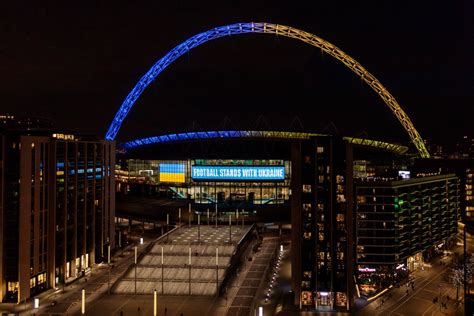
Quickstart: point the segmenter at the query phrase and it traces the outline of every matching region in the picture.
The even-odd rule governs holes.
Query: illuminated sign
[[[403,179],[410,179],[410,171],[404,170],[399,170],[398,173],[399,177],[401,177]]]
[[[56,134],[57,133],[53,134],[52,133],[52,137],[57,139],[68,140],[74,140],[75,138],[75,136],[71,134],[60,134],[62,133]]]
[[[193,180],[242,180],[265,181],[285,180],[285,170],[284,166],[192,166],[191,175]]]

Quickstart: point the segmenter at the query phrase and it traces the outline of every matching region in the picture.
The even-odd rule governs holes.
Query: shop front
[[[415,254],[414,255],[407,258],[407,265],[409,272],[413,272],[417,270],[422,268],[424,263],[423,258],[422,252],[419,252]]]

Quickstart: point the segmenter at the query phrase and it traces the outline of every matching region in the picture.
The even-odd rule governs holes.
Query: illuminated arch
[[[137,139],[119,144],[119,148],[126,150],[132,150],[144,146],[156,144],[166,144],[178,142],[183,142],[199,140],[220,139],[243,139],[247,138],[264,139],[308,139],[314,136],[329,136],[325,134],[321,134],[301,132],[275,131],[224,130],[222,131],[210,131],[188,132],[161,135]],[[374,140],[351,137],[343,137],[343,139],[349,143],[387,151],[395,154],[402,155],[408,151],[408,147],[402,145]]]
[[[408,133],[411,140],[417,149],[421,157],[425,158],[429,158],[429,154],[420,135],[407,115],[402,109],[396,100],[380,82],[360,64],[354,59],[332,44],[313,34],[294,28],[282,25],[267,23],[239,23],[218,27],[191,37],[174,48],[154,64],[151,68],[139,81],[126,98],[117,112],[107,132],[106,137],[107,140],[114,140],[123,121],[134,104],[144,90],[166,67],[182,55],[191,49],[211,40],[231,35],[235,35],[249,33],[259,33],[280,35],[300,40],[311,45],[319,48],[341,62],[350,69],[369,85],[380,97],[390,109]]]

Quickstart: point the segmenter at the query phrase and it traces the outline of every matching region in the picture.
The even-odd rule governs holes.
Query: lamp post
[[[108,247],[108,259],[107,261],[110,266],[111,260],[111,246],[109,242]]]
[[[188,208],[189,222],[188,227],[192,226],[191,225],[191,203],[189,203]]]
[[[467,299],[467,273],[467,251],[466,232],[466,224],[464,224],[463,231],[463,245],[464,269],[463,283],[464,287],[464,304],[466,310],[467,308],[467,303],[466,305]]]
[[[198,242],[200,242],[200,214],[198,214]]]
[[[236,222],[235,220],[236,226],[236,230],[240,229],[238,228],[239,218],[239,211],[240,210],[236,209]]]
[[[191,294],[191,247],[189,247],[189,259],[188,263],[189,267],[189,297]]]
[[[154,302],[153,315],[156,316],[157,316],[157,291],[158,290],[154,289]]]
[[[216,247],[216,296],[220,295],[219,294],[219,277],[218,272],[219,274],[218,259],[218,247]]]
[[[110,288],[111,272],[111,267],[109,264],[108,269],[108,293],[110,296]]]
[[[230,244],[232,239],[231,226],[231,214],[229,214],[229,242]]]
[[[86,289],[82,288],[82,299],[81,310],[81,314],[83,314],[84,316],[85,312],[85,290]]]
[[[134,249],[135,251],[134,258],[135,278],[134,282],[135,294],[137,293],[137,252],[138,254],[137,250],[138,250],[136,245]]]
[[[209,208],[207,208],[207,223],[209,227],[209,220],[210,222],[209,214],[210,216],[209,212]]]
[[[218,208],[217,203],[216,201],[215,208],[215,226],[217,229],[218,221]]]
[[[166,229],[166,241],[168,241],[169,231],[169,214],[167,214],[167,219],[166,226],[167,224]]]
[[[163,247],[161,247],[161,275],[162,291],[162,295],[164,295],[164,254]]]
[[[181,208],[179,208],[178,213],[179,225],[177,226],[180,226],[181,220]]]

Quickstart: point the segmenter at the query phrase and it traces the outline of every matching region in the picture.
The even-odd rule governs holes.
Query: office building
[[[73,280],[103,258],[108,244],[114,247],[114,160],[115,154],[114,143],[91,138],[82,138],[69,134],[52,133],[51,129],[19,128],[9,128],[16,125],[10,122],[3,126],[0,133],[0,298],[2,302],[21,302],[45,290]]]

